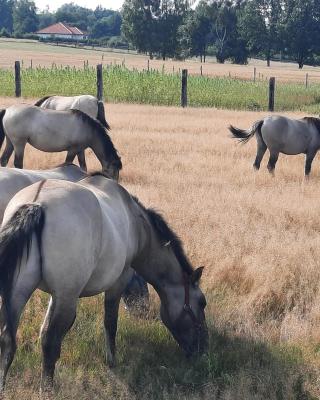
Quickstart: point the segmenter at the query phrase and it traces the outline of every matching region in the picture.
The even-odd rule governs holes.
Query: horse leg
[[[26,143],[22,144],[24,145],[19,145],[15,147],[14,152],[15,152],[14,159],[14,164],[15,168],[19,168],[22,169],[23,167],[23,162],[25,145]]]
[[[121,275],[111,289],[105,292],[105,297],[104,301],[105,313],[104,322],[106,338],[106,360],[109,367],[113,367],[115,364],[115,354],[116,346],[115,342],[117,330],[117,326],[119,306],[120,300],[123,293],[128,283],[131,279],[134,272],[132,268],[126,267]]]
[[[68,164],[72,163],[77,154],[76,152],[72,151],[68,151],[67,154],[66,158],[65,163],[69,163]]]
[[[311,149],[313,150],[309,151],[306,155],[305,170],[305,176],[308,177],[311,171],[311,168],[313,160],[317,152],[318,151]]]
[[[62,341],[64,337],[71,327],[75,319],[76,315],[77,299],[69,299],[67,302],[54,296],[49,304],[46,318],[47,320],[43,326],[42,333],[41,333],[43,357],[41,380],[41,392],[51,392],[53,388],[53,380],[55,367],[56,363],[60,356]]]
[[[35,274],[27,284],[25,281],[23,285],[19,284],[12,290],[10,302],[8,301],[6,295],[2,295],[0,311],[0,386],[0,391],[1,393],[4,389],[7,373],[13,360],[16,350],[16,334],[21,314],[25,306],[38,283],[39,279],[39,275]]]
[[[262,135],[256,134],[257,146],[257,152],[255,161],[253,165],[254,169],[259,170],[262,159],[267,149],[267,147],[261,136]]]
[[[0,162],[1,166],[4,167],[7,165],[10,158],[14,150],[12,143],[8,137],[6,137],[6,145],[3,153],[1,157]]]
[[[87,167],[85,157],[85,153],[86,152],[82,151],[80,152],[79,152],[77,156],[78,156],[79,165],[82,170],[87,171]]]
[[[118,296],[109,298],[107,292],[105,292],[104,307],[105,305],[105,314],[104,321],[106,340],[106,359],[107,363],[110,368],[115,365],[115,354],[116,344],[115,342],[117,330],[118,315],[120,299],[121,299],[121,293],[118,294]]]
[[[271,174],[274,175],[274,170],[279,156],[279,152],[270,151],[270,155],[269,160],[267,166],[268,169]]]

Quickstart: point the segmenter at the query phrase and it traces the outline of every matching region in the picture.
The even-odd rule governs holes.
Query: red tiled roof
[[[70,26],[67,24],[60,22],[55,24],[54,24],[47,27],[36,32],[38,34],[49,34],[70,35],[84,35],[84,33],[79,29],[75,27]]]

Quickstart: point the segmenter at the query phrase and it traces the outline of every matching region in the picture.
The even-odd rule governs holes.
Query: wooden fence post
[[[305,82],[305,87],[308,88],[308,73],[306,73]]]
[[[21,82],[20,65],[20,61],[15,61],[15,96],[17,97],[21,97]]]
[[[150,69],[150,61],[148,58],[147,63],[147,70],[149,73]]]
[[[98,64],[96,68],[97,72],[97,97],[98,101],[103,101],[103,73],[102,64]]]
[[[200,69],[200,74],[202,77],[203,73],[203,69],[201,64]]]
[[[268,110],[272,112],[274,111],[275,92],[275,77],[271,77],[269,81],[269,105]]]
[[[256,67],[254,67],[253,81],[255,84],[256,80]]]
[[[181,94],[181,105],[182,107],[186,107],[187,105],[187,83],[188,71],[187,69],[183,69],[182,72],[182,77]]]

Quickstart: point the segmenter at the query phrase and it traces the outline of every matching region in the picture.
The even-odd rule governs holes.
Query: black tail
[[[53,96],[46,96],[42,98],[37,101],[34,105],[35,106],[40,107],[44,102],[45,101],[49,98]]]
[[[99,120],[104,127],[108,130],[111,130],[111,128],[107,121],[106,122],[105,115],[105,110],[103,102],[98,100],[98,107],[97,120]]]
[[[230,124],[229,129],[232,134],[234,138],[239,139],[240,142],[245,143],[249,141],[255,134],[257,131],[261,136],[261,128],[263,124],[264,120],[259,120],[261,121],[256,121],[251,128],[252,129],[244,130],[235,127],[231,125]]]
[[[0,232],[0,287],[1,291],[8,300],[12,289],[13,279],[26,248],[27,251],[27,256],[28,256],[33,234],[35,234],[37,239],[41,265],[42,259],[42,246],[41,244],[42,232],[44,224],[44,210],[41,205],[33,203],[34,204],[25,204],[20,207],[6,224],[2,228]]]
[[[0,110],[0,149],[1,149],[3,142],[5,138],[5,133],[3,123],[3,118],[5,114],[6,110],[5,109],[1,109],[3,110]]]

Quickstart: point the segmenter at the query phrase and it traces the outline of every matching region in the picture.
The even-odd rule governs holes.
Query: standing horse
[[[98,100],[96,97],[89,95],[81,95],[77,96],[70,97],[62,96],[47,96],[37,101],[34,105],[46,109],[51,109],[61,111],[66,111],[72,109],[76,109],[81,111],[85,113],[91,117],[100,121],[103,126],[108,130],[110,130],[110,127],[105,118],[105,111],[103,102]],[[82,168],[86,170],[84,167],[85,161],[85,155],[83,151],[78,154],[79,163],[82,162]]]
[[[60,355],[62,340],[74,322],[79,297],[92,296],[112,289],[115,283],[122,285],[119,281],[131,267],[144,277],[156,290],[161,300],[161,318],[180,346],[189,355],[202,353],[207,349],[208,335],[204,311],[206,300],[198,285],[203,268],[193,269],[183,250],[181,242],[158,213],[146,208],[114,181],[98,175],[84,179],[80,183],[52,180],[36,183],[18,192],[8,205],[0,235],[0,286],[2,297],[0,321],[0,387],[4,389],[5,379],[16,350],[16,334],[22,310],[36,288],[50,293],[52,297],[42,330],[42,347],[43,355],[41,385],[42,390],[52,390],[55,365]],[[104,318],[107,337],[107,360],[113,363],[120,296],[116,292],[109,311]],[[106,310],[110,304],[106,298],[105,303]]]
[[[230,126],[229,129],[235,138],[239,139],[239,141],[245,143],[251,139],[256,134],[257,146],[257,153],[255,161],[253,165],[255,169],[259,170],[262,159],[268,147],[270,153],[270,157],[267,167],[270,173],[274,173],[275,166],[280,152],[289,155],[296,155],[302,153],[306,154],[305,171],[305,175],[308,176],[311,170],[312,162],[320,147],[320,119],[309,117],[297,120],[282,116],[269,116],[253,124],[252,128],[248,130],[244,130]]]
[[[110,138],[101,123],[79,110],[59,111],[39,108],[35,106],[21,105],[16,105],[0,111],[0,147],[6,136],[6,147],[0,161],[2,166],[6,166],[13,147],[15,152],[14,165],[18,168],[23,168],[23,160],[25,145],[28,143],[39,150],[50,152],[68,151],[66,162],[70,163],[78,153],[90,146],[102,165],[102,169],[114,179],[118,179],[120,170],[122,166],[120,158],[117,153]],[[80,164],[80,166],[85,168],[85,165]]]
[[[76,182],[88,176],[85,172],[75,165],[71,164],[65,164],[52,169],[39,171],[0,167],[0,226],[3,219],[4,212],[11,198],[20,190],[36,182],[46,179],[58,179]],[[130,313],[142,316],[146,314],[149,308],[149,293],[147,285],[144,279],[136,273],[131,268],[127,275],[127,284],[122,295],[126,308]],[[112,290],[116,292],[118,285],[116,284]]]

